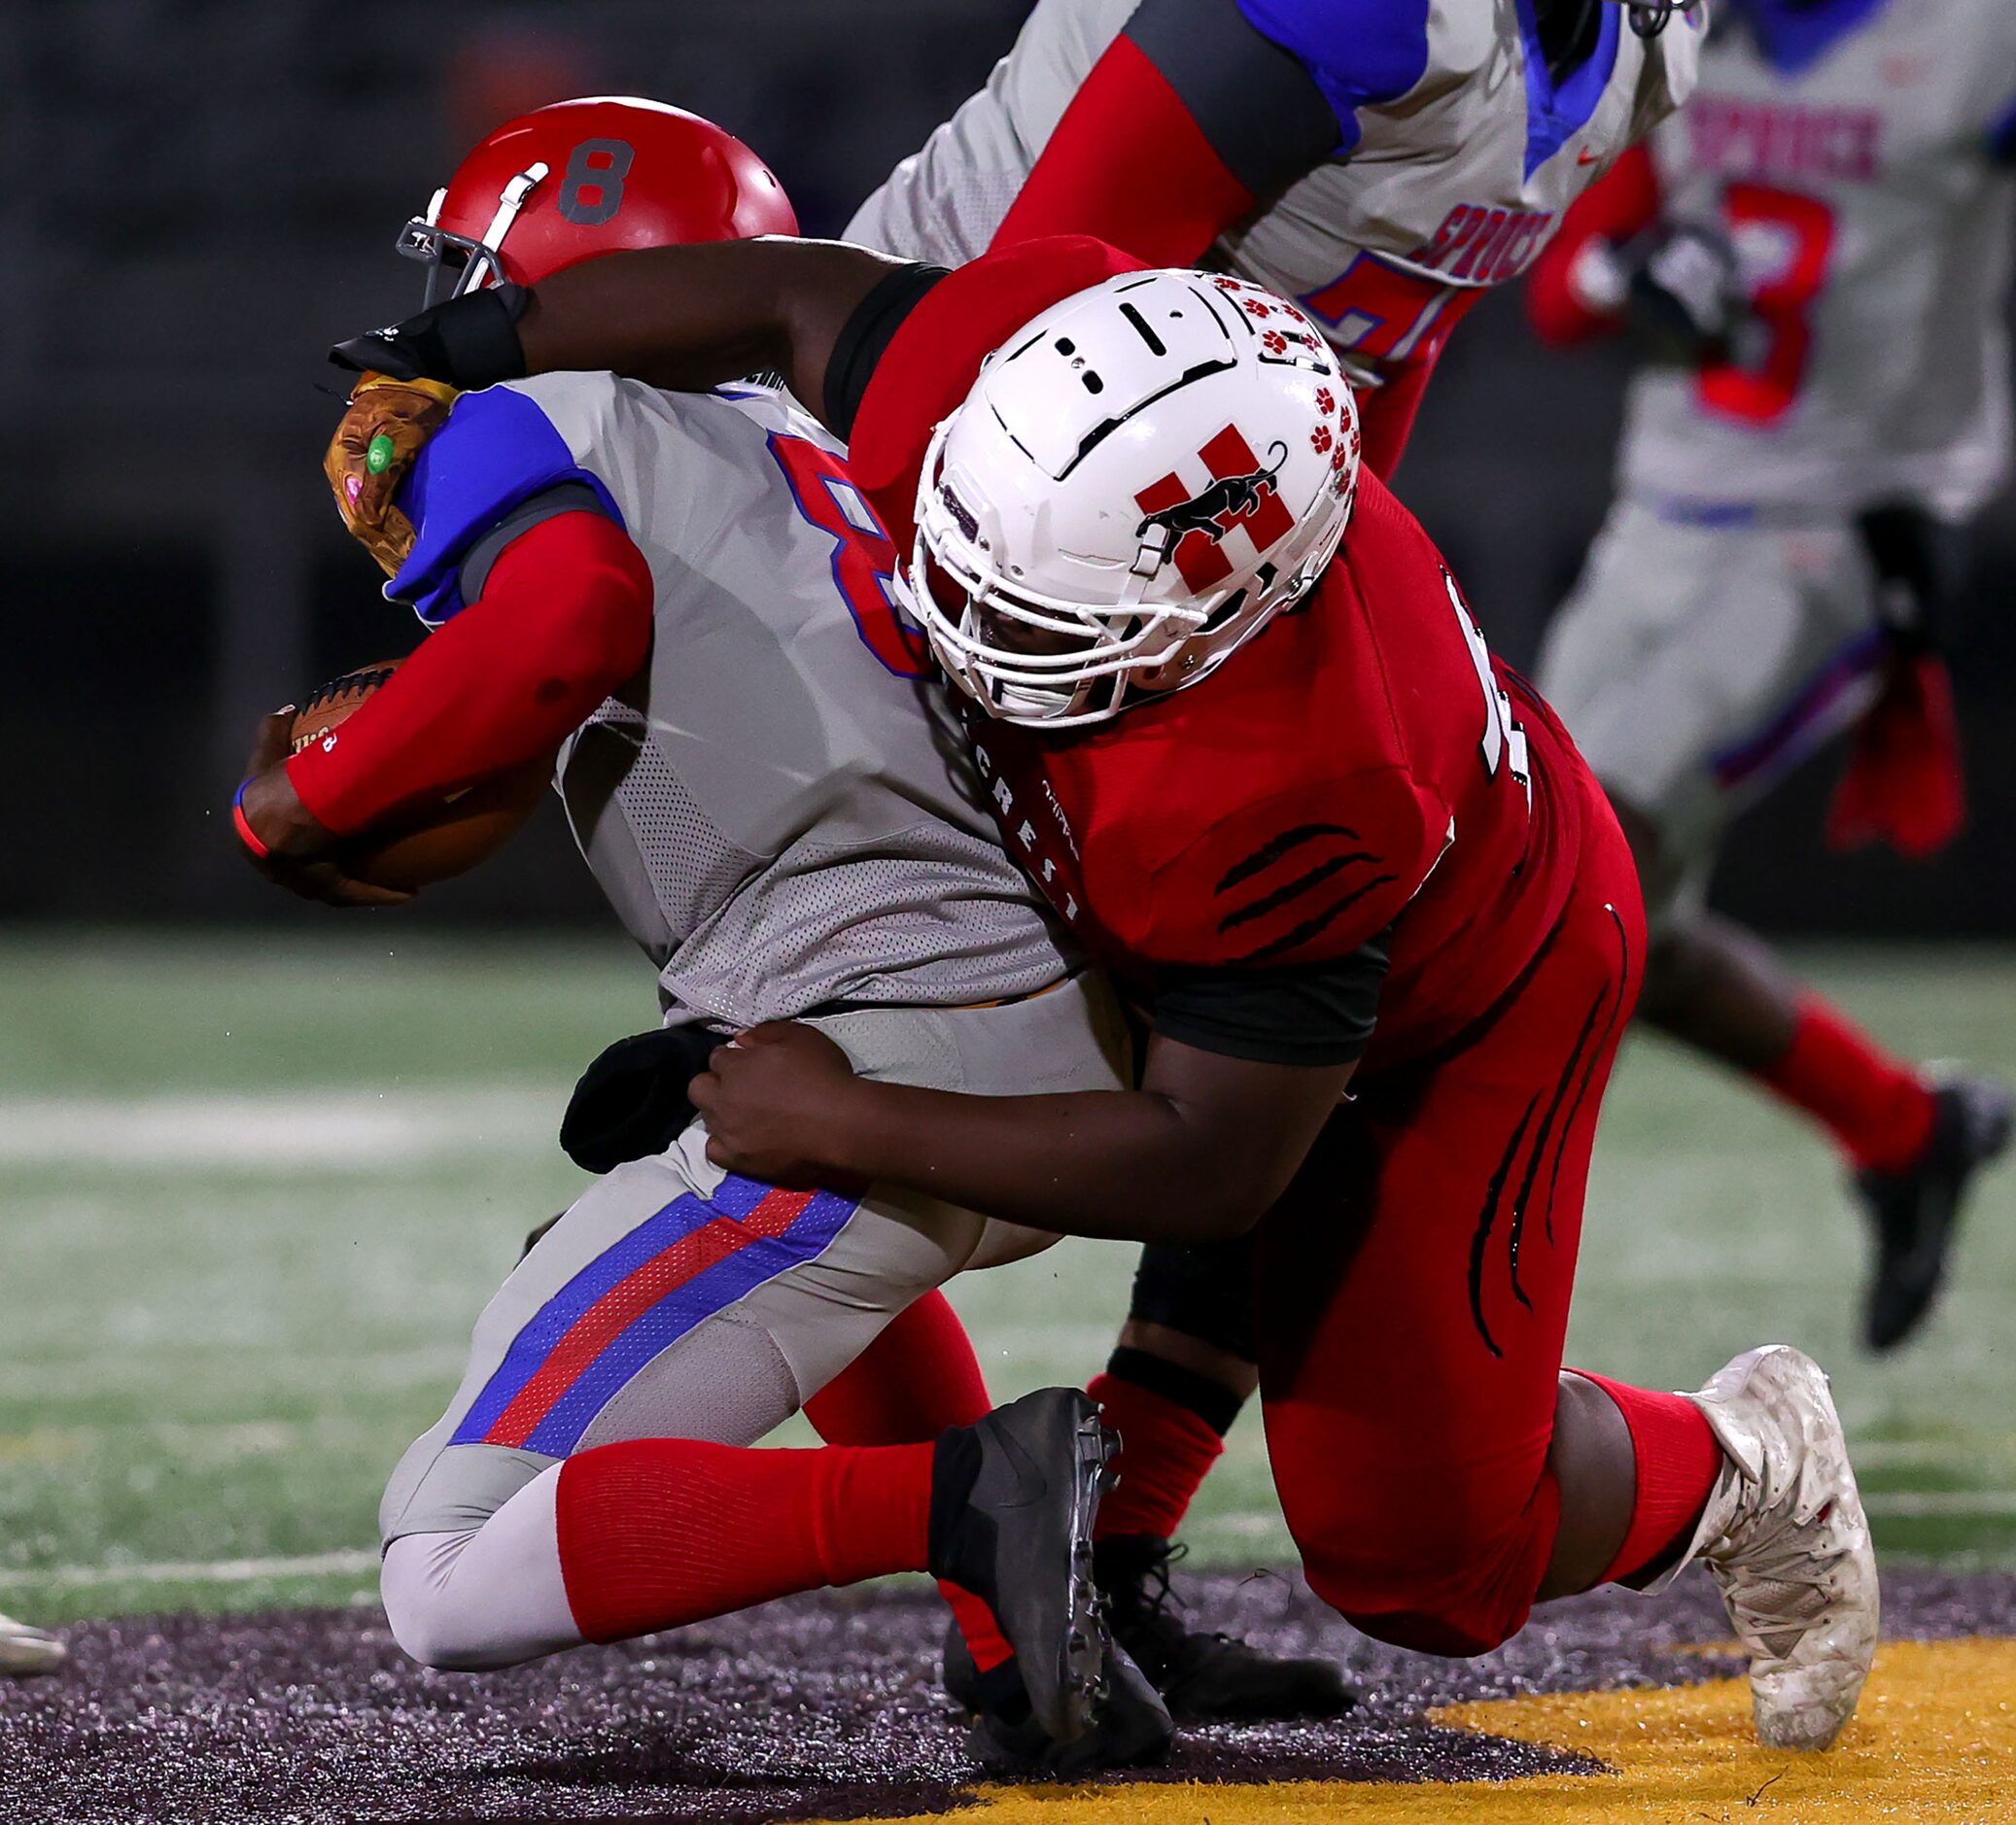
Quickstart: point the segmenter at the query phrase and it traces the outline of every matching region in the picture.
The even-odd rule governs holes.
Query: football
[[[529,762],[474,783],[438,800],[408,807],[375,828],[354,835],[336,854],[341,865],[355,879],[408,892],[466,873],[495,853],[532,816],[552,775],[551,757]],[[294,752],[330,736],[394,674],[401,661],[394,659],[347,671],[315,689],[298,707],[291,732]]]

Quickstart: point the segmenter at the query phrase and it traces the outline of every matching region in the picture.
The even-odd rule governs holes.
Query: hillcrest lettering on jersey
[[[1287,450],[1277,443],[1269,452],[1270,465],[1262,463],[1235,426],[1228,426],[1205,443],[1197,454],[1214,479],[1198,493],[1173,470],[1134,497],[1144,514],[1138,533],[1158,524],[1166,527],[1175,539],[1172,556],[1186,584],[1195,591],[1213,587],[1231,575],[1234,566],[1220,547],[1231,532],[1243,528],[1259,553],[1294,530],[1294,517],[1279,496],[1274,480]]]

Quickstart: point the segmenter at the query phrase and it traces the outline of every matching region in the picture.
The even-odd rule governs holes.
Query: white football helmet
[[[1295,305],[1236,279],[1193,271],[1126,274],[1075,294],[1035,319],[988,360],[963,404],[936,430],[921,469],[909,579],[917,611],[940,665],[993,716],[1014,722],[1069,725],[1106,720],[1137,697],[1196,683],[1310,587],[1337,550],[1350,516],[1359,472],[1360,433],[1354,397],[1328,345]],[[927,560],[934,562],[965,599],[955,615],[933,600]]]

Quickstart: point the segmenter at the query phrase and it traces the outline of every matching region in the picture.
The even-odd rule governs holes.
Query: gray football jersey
[[[626,928],[658,966],[666,1016],[732,1026],[859,1005],[952,1006],[1025,993],[1057,981],[1068,966],[1041,904],[996,840],[944,688],[889,584],[890,543],[848,477],[837,443],[785,395],[759,387],[673,395],[608,374],[554,374],[509,385],[557,431],[584,483],[602,495],[645,557],[658,592],[649,665],[563,747],[556,781],[582,853]]]
[[[1681,103],[1692,86],[1699,31],[1680,19],[1651,43],[1629,31],[1620,9],[1606,7],[1598,51],[1556,93],[1510,0],[1275,0],[1241,9],[1303,64],[1327,96],[1361,96],[1338,130],[1351,150],[1320,163],[1216,243],[1206,262],[1303,302],[1359,383],[1376,386],[1396,368],[1434,356],[1454,323],[1482,291],[1525,271],[1554,231],[1564,211],[1620,154]],[[1015,45],[989,79],[856,212],[844,238],[908,258],[956,265],[983,254],[1086,76],[1136,11],[1136,0],[1038,0]]]
[[[1757,318],[1737,351],[1737,366],[1704,376],[1650,370],[1633,382],[1622,459],[1622,483],[1638,499],[1842,512],[1893,498],[1915,500],[1952,518],[1970,514],[2001,481],[2009,448],[2009,385],[2003,315],[2016,216],[2016,176],[1990,161],[1990,136],[2016,105],[2016,0],[1883,0],[1808,61],[1773,63],[1738,20],[1721,20],[1703,52],[1700,88],[1686,112],[1653,137],[1664,208],[1674,218],[1714,223],[1732,235]]]

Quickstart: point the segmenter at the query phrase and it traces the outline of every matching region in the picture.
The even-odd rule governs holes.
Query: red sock
[[[972,1424],[991,1409],[981,1367],[960,1321],[941,1292],[933,1291],[919,1298],[889,1323],[855,1361],[804,1404],[804,1412],[827,1444],[863,1445],[929,1442],[948,1428]]]
[[[585,1638],[605,1642],[681,1626],[797,1592],[895,1572],[926,1569],[932,1445],[798,1450],[743,1449],[691,1440],[648,1439],[597,1447],[566,1461],[556,1490],[559,1556],[570,1605]]]
[[[1616,1582],[1646,1569],[1679,1544],[1698,1521],[1726,1458],[1699,1408],[1682,1395],[1640,1390],[1578,1368],[1572,1372],[1601,1388],[1621,1411],[1632,1439],[1636,1461],[1636,1486],[1633,1512],[1625,1537],[1601,1582]]]
[[[1132,1382],[1102,1372],[1088,1385],[1088,1392],[1102,1406],[1101,1421],[1120,1435],[1121,1451],[1113,1462],[1120,1481],[1101,1501],[1095,1532],[1097,1538],[1146,1533],[1167,1538],[1176,1532],[1197,1491],[1223,1449],[1222,1436],[1205,1419],[1182,1405]]]
[[[804,1405],[805,1414],[828,1444],[854,1445],[928,1442],[948,1428],[971,1424],[991,1409],[981,1367],[962,1325],[941,1292],[934,1291],[918,1299],[894,1319],[853,1363]],[[938,1584],[978,1668],[985,1672],[1012,1658],[1012,1651],[985,1601],[946,1580]]]
[[[1934,1116],[1933,1098],[1915,1069],[1882,1051],[1873,1041],[1819,998],[1809,995],[1800,1001],[1793,1040],[1781,1059],[1755,1076],[1772,1090],[1829,1128],[1859,1168],[1892,1173],[1908,1168],[1920,1157],[1930,1136]]]

